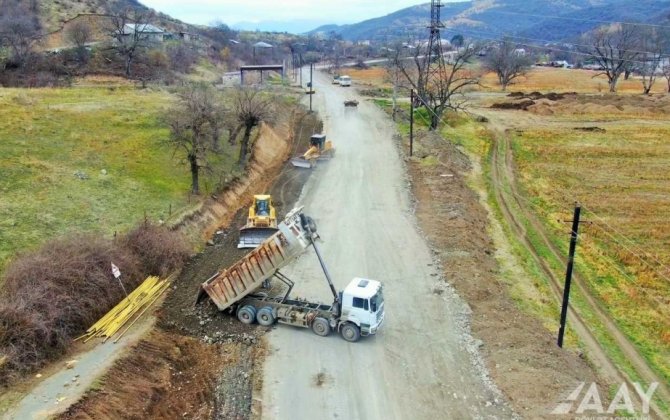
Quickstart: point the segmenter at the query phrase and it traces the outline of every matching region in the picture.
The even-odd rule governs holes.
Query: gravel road
[[[381,280],[385,286],[386,322],[376,337],[363,338],[359,343],[348,343],[334,334],[326,338],[318,337],[310,331],[279,326],[269,334],[270,351],[265,366],[262,399],[263,417],[275,419],[329,418],[366,419],[504,418],[514,416],[488,377],[468,328],[469,308],[438,275],[440,271],[426,242],[416,226],[404,167],[395,145],[393,124],[375,105],[359,98],[353,89],[331,85],[328,76],[316,74],[314,106],[324,121],[326,134],[334,141],[337,152],[333,160],[319,165],[305,187],[299,203],[315,218],[322,239],[321,249],[337,288],[342,289],[355,275]],[[313,252],[308,252],[284,272],[296,281],[293,295],[328,302],[333,300]],[[345,108],[342,101],[355,98],[361,102],[357,109]]]

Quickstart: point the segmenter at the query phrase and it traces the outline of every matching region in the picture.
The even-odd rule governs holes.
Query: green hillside
[[[152,220],[165,220],[198,204],[198,198],[189,199],[190,174],[181,156],[164,143],[169,133],[160,117],[172,101],[172,96],[166,92],[118,88],[95,87],[62,89],[0,89],[0,171],[3,175],[0,183],[0,271],[14,253],[36,247],[48,239],[71,231],[94,232],[109,235],[133,226],[146,215]],[[213,161],[214,172],[205,173],[201,186],[206,195],[222,181],[233,165],[235,153],[227,142],[223,142],[224,154]]]

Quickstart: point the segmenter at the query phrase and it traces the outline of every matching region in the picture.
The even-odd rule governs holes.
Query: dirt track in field
[[[504,121],[520,121],[515,118],[503,119],[495,111],[477,110],[488,118],[495,137],[491,165],[492,184],[504,218],[517,237],[524,245],[550,281],[553,297],[558,303],[562,299],[563,279],[558,277],[541,257],[527,236],[522,219],[528,220],[547,248],[562,264],[567,264],[566,258],[548,238],[545,229],[535,215],[527,207],[526,201],[518,191],[515,180],[513,155],[506,130],[522,127]],[[574,284],[600,322],[604,325],[608,333],[646,384],[658,383],[657,398],[662,398],[666,401],[670,400],[666,384],[650,369],[643,357],[631,342],[626,338],[606,312],[590,293],[586,284],[579,274],[573,274]],[[618,368],[609,358],[580,314],[571,306],[568,312],[570,327],[575,330],[586,347],[588,356],[598,371],[600,376],[610,383],[619,383],[627,382],[630,389],[633,389],[633,381]],[[663,416],[652,401],[652,410],[659,418]],[[512,208],[520,209],[523,213],[517,214]]]

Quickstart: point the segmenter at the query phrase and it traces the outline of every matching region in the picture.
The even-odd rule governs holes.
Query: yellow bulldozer
[[[311,136],[310,143],[310,147],[306,152],[299,156],[291,159],[291,164],[296,167],[305,168],[313,168],[318,160],[329,160],[334,156],[335,150],[331,140],[326,140],[326,134],[315,134]]]
[[[278,229],[275,209],[270,195],[255,195],[253,204],[250,206],[248,215],[247,222],[240,230],[238,248],[255,248],[275,233]]]

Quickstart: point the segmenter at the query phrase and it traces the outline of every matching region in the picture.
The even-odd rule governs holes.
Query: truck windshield
[[[380,307],[383,303],[384,302],[383,297],[382,290],[380,289],[370,300],[371,307],[371,311],[373,312],[377,312]]]

